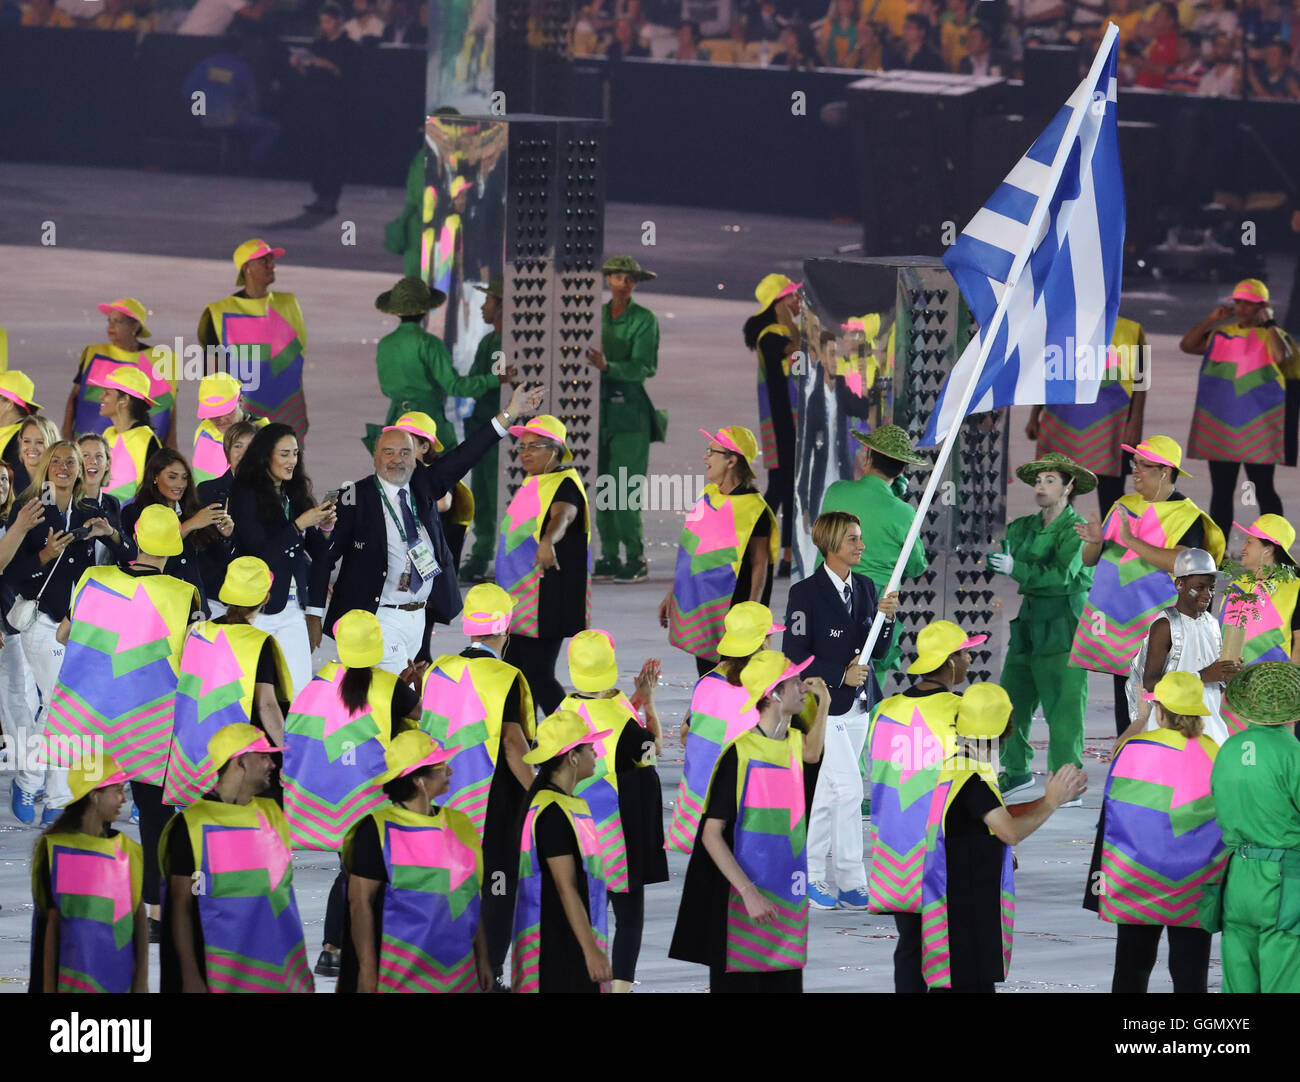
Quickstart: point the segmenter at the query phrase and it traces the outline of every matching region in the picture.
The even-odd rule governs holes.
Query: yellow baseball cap
[[[968,636],[958,625],[946,620],[936,620],[919,632],[916,639],[918,654],[917,658],[905,671],[909,674],[925,674],[935,671],[954,653],[980,644],[987,640],[987,635]]]
[[[1135,446],[1122,444],[1122,449],[1142,458],[1173,468],[1178,475],[1190,478],[1192,475],[1181,469],[1182,448],[1173,438],[1161,435],[1155,435],[1147,438]]]
[[[1267,514],[1258,517],[1249,528],[1235,521],[1234,525],[1248,535],[1270,542],[1278,546],[1289,555],[1296,536],[1295,529],[1286,519],[1279,515]]]
[[[453,753],[446,750],[421,729],[402,731],[392,739],[385,753],[386,770],[378,779],[381,785],[407,775],[427,765],[436,765],[444,763],[452,757]]]
[[[1204,684],[1195,673],[1184,671],[1167,672],[1157,683],[1153,691],[1142,693],[1142,700],[1159,702],[1167,711],[1188,716],[1208,716],[1211,712],[1204,700]]]
[[[755,314],[761,314],[776,301],[800,289],[803,284],[794,282],[786,276],[778,273],[773,273],[765,276],[755,289],[755,296],[760,306]]]
[[[962,696],[956,720],[956,732],[961,736],[982,739],[990,739],[1000,736],[1005,730],[1012,712],[1012,705],[1008,693],[999,685],[989,682],[972,685]]]
[[[510,434],[520,439],[527,433],[536,434],[560,444],[562,452],[561,462],[566,463],[573,461],[573,455],[566,445],[567,431],[566,426],[557,418],[551,415],[538,415],[523,425],[512,425],[509,430]]]
[[[347,668],[371,668],[380,664],[384,656],[384,644],[381,626],[375,614],[361,609],[352,609],[336,621],[333,631],[341,664]]]
[[[145,319],[147,312],[144,305],[134,298],[124,297],[97,306],[99,312],[106,315],[114,311],[127,315],[136,321],[140,326],[137,336],[141,338],[149,337],[150,333],[145,324]]]
[[[618,672],[614,641],[609,633],[600,629],[587,629],[572,637],[568,649],[568,659],[570,682],[575,689],[581,692],[596,693],[608,690],[616,685]]]
[[[71,803],[75,803],[93,791],[115,784],[124,783],[129,780],[125,771],[120,768],[113,757],[106,752],[81,759],[77,764],[67,771],[66,784],[71,794]]]
[[[1232,296],[1233,300],[1243,300],[1258,303],[1267,303],[1270,298],[1268,287],[1260,279],[1249,278],[1239,282],[1235,287]]]
[[[273,577],[267,564],[258,557],[245,556],[234,559],[228,566],[218,598],[223,604],[254,607],[266,601],[271,588]]]
[[[711,441],[719,444],[727,450],[740,455],[752,466],[758,452],[758,443],[752,431],[745,427],[736,424],[719,429],[715,434],[701,428],[699,432]]]
[[[38,411],[44,407],[33,400],[34,390],[34,385],[32,381],[26,374],[19,370],[9,370],[0,373],[0,396],[18,404],[32,412]]]
[[[150,556],[169,557],[180,555],[184,551],[179,516],[172,509],[160,504],[151,504],[142,511],[134,527],[134,537],[141,552]]]
[[[247,262],[269,254],[274,258],[278,259],[286,253],[284,248],[273,248],[266,242],[258,237],[244,242],[236,248],[232,258],[237,270],[236,284],[244,285],[244,274],[243,269]]]
[[[197,416],[201,419],[220,417],[230,414],[237,408],[242,392],[242,383],[229,373],[221,372],[205,376],[199,384]]]
[[[219,770],[232,759],[244,754],[259,752],[268,754],[286,751],[285,747],[271,745],[264,731],[248,723],[236,723],[222,727],[213,735],[208,744],[208,754],[213,770]]]
[[[538,728],[537,748],[523,756],[523,761],[530,764],[540,764],[564,754],[581,744],[592,744],[611,735],[613,730],[594,732],[577,712],[562,709],[543,719]]]
[[[481,583],[472,587],[465,595],[462,613],[462,630],[464,634],[472,636],[498,635],[508,631],[515,600],[506,590],[494,583]]]
[[[740,675],[741,683],[749,694],[741,709],[742,714],[753,708],[757,702],[785,680],[800,673],[810,665],[815,658],[811,656],[798,664],[793,663],[779,650],[762,650],[755,654],[745,666]]]
[[[410,411],[403,414],[391,425],[383,427],[382,431],[401,430],[423,438],[431,442],[436,453],[440,453],[445,449],[437,437],[437,425],[431,416],[424,412],[418,411]]]
[[[149,377],[142,371],[132,365],[124,364],[114,367],[101,375],[89,377],[87,382],[91,385],[119,391],[152,405],[155,401],[149,396],[150,386]]]
[[[724,619],[725,632],[717,648],[722,657],[748,657],[760,649],[769,635],[785,629],[784,625],[774,623],[772,613],[768,607],[758,602],[743,602],[732,607],[727,613]]]

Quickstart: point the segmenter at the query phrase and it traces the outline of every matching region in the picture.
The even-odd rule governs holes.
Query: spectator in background
[[[1239,61],[1234,49],[1231,37],[1225,33],[1219,33],[1214,36],[1212,44],[1212,60],[1208,69],[1201,79],[1197,91],[1198,96],[1215,97],[1239,97],[1241,92],[1241,73]]]
[[[367,38],[378,40],[383,38],[385,30],[384,20],[376,12],[373,0],[353,0],[353,17],[344,24],[343,30],[353,41],[358,43]]]
[[[349,145],[344,135],[350,129],[352,86],[360,56],[359,47],[343,32],[342,8],[332,2],[324,5],[319,12],[320,36],[313,41],[309,51],[292,54],[290,62],[306,81],[306,108],[304,118],[309,149],[310,173],[315,200],[303,207],[310,213],[331,217],[337,213],[337,201],[342,188]]]
[[[137,29],[137,20],[135,14],[127,8],[126,0],[104,0],[104,9],[91,20],[89,26],[94,29],[113,30],[132,30]]]
[[[632,23],[626,18],[621,18],[615,21],[613,39],[607,47],[605,56],[609,59],[614,60],[630,57],[649,57],[649,50],[641,44],[636,35]]]
[[[992,49],[992,35],[987,25],[981,22],[976,22],[971,25],[966,38],[967,55],[962,60],[958,69],[961,74],[984,76],[999,78],[1005,76],[1005,65],[1001,58],[995,55]]]
[[[691,20],[682,20],[677,32],[678,42],[677,48],[671,55],[671,59],[682,60],[709,61],[711,57],[708,50],[700,48],[700,27],[697,21]]]
[[[1206,70],[1201,58],[1201,44],[1199,35],[1193,32],[1179,34],[1177,62],[1166,78],[1166,90],[1188,94],[1196,94]]]
[[[1193,22],[1192,28],[1201,35],[1204,43],[1208,46],[1213,35],[1220,33],[1231,36],[1235,34],[1238,28],[1238,19],[1235,7],[1235,0],[1209,0],[1208,9],[1200,12]]]
[[[967,54],[967,38],[968,32],[974,21],[970,14],[970,0],[946,0],[946,8],[939,20],[940,52],[946,70],[955,73],[960,71],[960,64]]]
[[[74,20],[64,12],[54,7],[52,0],[29,0],[23,10],[21,21],[22,27],[55,28],[75,28]]]
[[[868,71],[883,71],[885,52],[880,30],[877,25],[864,17],[858,24],[858,43],[856,51],[849,66]]]
[[[905,18],[901,46],[898,52],[886,60],[886,68],[920,71],[938,72],[943,70],[942,60],[938,53],[928,45],[927,40],[930,34],[930,22],[924,15],[910,14]]]
[[[1115,23],[1119,29],[1119,44],[1124,47],[1134,35],[1142,21],[1142,13],[1137,8],[1135,0],[1113,0],[1113,6],[1106,16],[1106,20]]]
[[[788,67],[794,69],[809,69],[818,66],[818,59],[810,31],[802,24],[790,24],[782,29],[779,40],[781,50],[772,59],[771,64],[775,67]]]
[[[761,0],[761,2],[752,4],[746,19],[747,37],[749,41],[766,42],[777,42],[786,23],[777,13],[775,0]]]
[[[1013,35],[1020,50],[1028,40],[1046,43],[1057,43],[1062,39],[1066,13],[1066,9],[1062,0],[1007,0],[1006,16],[1009,33]]]
[[[1251,96],[1255,98],[1286,100],[1300,100],[1300,80],[1290,68],[1291,48],[1281,37],[1274,37],[1265,48],[1263,61],[1251,64],[1247,70]]]
[[[246,5],[246,0],[198,0],[175,32],[182,35],[205,36],[221,36],[227,31],[235,17]]]
[[[852,67],[858,44],[858,30],[855,18],[855,0],[834,0],[830,15],[823,21],[820,32],[820,52],[827,66],[839,68]]]
[[[200,122],[204,128],[232,131],[245,137],[249,145],[249,160],[258,166],[266,160],[279,134],[280,123],[260,111],[260,100],[256,76],[248,60],[259,45],[255,39],[241,38],[238,47],[238,54],[219,53],[205,59],[189,74],[182,88],[185,99],[192,101],[195,92],[204,93],[205,113]]]
[[[1137,86],[1153,89],[1164,89],[1168,75],[1178,60],[1179,47],[1178,34],[1178,8],[1173,2],[1164,2],[1154,14],[1151,25],[1153,33],[1151,39],[1144,52],[1143,61],[1135,81]]]
[[[391,0],[388,23],[383,32],[382,40],[386,43],[412,45],[425,45],[427,41],[427,31],[420,21],[418,15],[413,6],[413,0]]]
[[[1277,0],[1243,0],[1240,23],[1247,44],[1250,61],[1263,60],[1267,43],[1275,37],[1280,37],[1285,41],[1289,40],[1290,26]]]

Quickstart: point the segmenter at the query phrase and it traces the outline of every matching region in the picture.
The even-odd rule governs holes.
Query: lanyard
[[[407,537],[404,528],[393,507],[381,483],[376,477],[376,484],[384,504],[399,534],[400,539],[409,547],[414,541],[418,541],[418,519],[417,522],[417,536],[413,539]]]

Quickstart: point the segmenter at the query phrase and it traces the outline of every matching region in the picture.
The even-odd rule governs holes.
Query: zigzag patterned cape
[[[552,805],[558,806],[567,818],[577,840],[586,877],[588,914],[593,935],[599,948],[605,950],[607,935],[607,893],[603,877],[605,863],[598,833],[586,801],[545,788],[535,795],[526,813],[521,839],[520,866],[516,898],[512,950],[512,991],[526,993],[542,992],[542,908],[543,880],[542,859],[536,848],[536,823],[539,816]],[[545,913],[547,921],[567,921],[565,912]]]
[[[948,691],[924,696],[895,695],[882,702],[868,730],[866,745],[870,763],[871,837],[867,863],[869,912],[916,914],[922,912],[922,882],[933,792],[938,784],[942,768],[955,736],[955,720],[961,697]]]
[[[278,806],[271,799],[256,797],[245,806],[200,799],[168,822],[158,846],[165,884],[171,876],[169,846],[172,830],[186,830],[193,855],[196,873],[193,894],[203,938],[203,971],[210,992],[312,992],[313,981],[307,960],[304,933],[292,885],[293,873],[288,826]],[[165,895],[163,919],[166,928],[172,899],[169,887]]]
[[[129,365],[143,372],[150,380],[149,396],[155,401],[149,412],[149,425],[160,441],[165,438],[171,424],[177,387],[175,358],[171,350],[161,345],[142,349],[134,352],[120,349],[108,342],[85,347],[81,356],[74,419],[74,430],[77,434],[102,433],[109,427],[109,420],[99,412],[104,388],[90,383],[90,378],[101,378],[118,367]]]
[[[243,398],[247,411],[270,421],[289,425],[302,441],[309,429],[303,386],[304,354],[306,343],[305,325],[296,297],[289,293],[272,292],[260,299],[231,296],[208,305],[201,316],[198,336],[201,342],[213,338],[224,347],[248,346],[240,355],[240,371],[232,373],[243,382]],[[225,357],[218,362],[218,370],[228,370]]]
[[[1158,548],[1172,548],[1199,517],[1204,531],[1203,547],[1219,563],[1226,548],[1222,532],[1189,498],[1151,503],[1133,492],[1115,501],[1103,524],[1104,545],[1095,569],[1093,584],[1071,646],[1070,664],[1093,671],[1126,675],[1148,632],[1150,625],[1160,610],[1175,603],[1177,595],[1171,574],[1146,561],[1120,542],[1119,515],[1128,516],[1132,536]],[[1094,633],[1094,625],[1105,628],[1101,634]]]
[[[134,919],[142,898],[143,854],[138,843],[120,832],[109,838],[73,833],[47,835],[40,839],[32,865],[33,917],[31,968],[32,990],[95,993],[130,993],[135,971]],[[43,988],[44,946],[50,908],[59,912],[56,989]]]
[[[1216,329],[1210,337],[1198,378],[1196,399],[1188,441],[1188,454],[1190,458],[1274,465],[1284,461],[1285,380],[1281,368],[1273,360],[1267,345],[1270,330],[1234,324]]]
[[[756,523],[764,514],[772,517],[769,539],[769,561],[774,567],[779,547],[779,533],[775,517],[760,494],[725,495],[711,482],[686,518],[679,541],[670,608],[669,641],[689,654],[717,662],[717,648],[725,631],[724,621],[731,604],[744,556]]]
[[[164,802],[187,807],[213,788],[216,774],[208,758],[208,742],[224,725],[252,722],[255,681],[261,651],[268,642],[273,653],[277,677],[276,698],[284,702],[292,699],[292,682],[280,648],[269,634],[250,625],[224,624],[206,621],[193,625],[185,641],[176,696],[175,723],[164,782]]]
[[[172,738],[181,652],[190,615],[201,607],[193,585],[165,574],[133,576],[115,566],[87,568],[75,589],[72,600],[70,637],[51,699],[46,734],[58,738],[51,742],[51,760],[61,766],[75,765],[72,759],[98,749],[99,740],[131,779],[162,786]]]
[[[467,815],[482,841],[488,820],[490,794],[499,759],[504,710],[513,687],[518,684],[520,691],[520,722],[525,737],[530,743],[535,737],[535,711],[526,680],[517,668],[486,653],[473,659],[449,654],[438,657],[426,674],[420,725],[440,746],[453,753],[447,764],[452,772],[449,791],[441,797],[442,805]]]
[[[973,778],[982,778],[1002,803],[995,773],[989,764],[959,753],[945,762],[930,802],[927,829],[921,907],[923,976],[929,989],[946,989],[952,986],[946,822],[948,814],[963,786]],[[1003,976],[1008,972],[1011,957],[1015,909],[1013,858],[1011,847],[1003,845],[1000,888],[1000,924]],[[988,934],[989,929],[962,929],[967,934]]]
[[[385,757],[392,735],[391,707],[397,675],[378,669],[373,670],[365,709],[353,716],[341,700],[340,690],[347,668],[332,661],[322,668],[293,702],[284,722],[286,736],[282,770],[284,806],[294,848],[338,851],[347,832],[365,816],[386,803],[378,778],[387,771]]]
[[[1164,925],[1218,930],[1211,912],[1218,902],[1215,894],[1202,888],[1221,879],[1229,859],[1215,815],[1210,776],[1219,748],[1208,736],[1191,739],[1173,730],[1161,729],[1134,736],[1124,743],[1111,766],[1104,794],[1099,882],[1095,888],[1101,919],[1115,923]]]
[[[478,992],[473,940],[479,924],[483,855],[478,835],[466,815],[438,806],[429,817],[391,804],[370,814],[376,826],[387,878],[383,893],[377,964],[378,992]],[[358,831],[351,829],[342,849],[344,868],[352,872],[353,848]]]

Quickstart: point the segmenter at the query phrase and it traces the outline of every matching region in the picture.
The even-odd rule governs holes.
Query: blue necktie
[[[399,499],[403,522],[403,529],[406,534],[406,543],[408,550],[415,548],[419,541],[419,533],[417,520],[410,506],[406,490],[402,488],[399,492]],[[418,592],[423,582],[422,577],[412,561],[409,566],[410,572],[410,592],[414,593]]]
[[[849,613],[852,614],[852,590],[850,585],[846,584],[844,588],[844,602]]]

